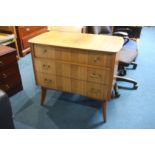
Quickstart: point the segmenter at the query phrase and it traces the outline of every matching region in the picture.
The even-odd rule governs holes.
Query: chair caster
[[[137,64],[134,64],[133,67],[134,71],[137,67]]]
[[[133,89],[136,89],[134,90],[138,89],[138,85],[136,85],[138,84],[134,85]]]
[[[126,70],[123,69],[119,71],[119,76],[125,76],[126,74]]]
[[[119,98],[120,96],[120,94],[119,93],[115,93],[115,98]]]
[[[120,96],[120,94],[119,93],[114,91],[112,94],[111,98],[119,98]]]

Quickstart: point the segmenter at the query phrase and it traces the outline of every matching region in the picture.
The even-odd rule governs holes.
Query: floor
[[[144,27],[141,34],[141,38],[139,42],[139,55],[136,61],[138,65],[137,70],[128,70],[127,76],[133,78],[137,81],[139,86],[138,90],[120,90],[120,98],[109,101],[107,105],[107,122],[103,124],[101,106],[100,102],[95,101],[85,97],[80,96],[76,94],[72,94],[64,93],[52,90],[48,91],[44,106],[40,106],[40,89],[35,83],[32,65],[31,54],[29,54],[23,58],[18,62],[19,64],[22,80],[24,90],[18,93],[10,98],[12,105],[13,112],[14,116],[15,127],[21,129],[57,129],[61,128],[66,129],[93,129],[97,128],[102,129],[128,129],[155,128],[155,68],[154,70],[155,62],[155,27]]]

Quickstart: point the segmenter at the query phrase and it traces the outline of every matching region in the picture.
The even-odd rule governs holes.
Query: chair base
[[[116,76],[116,81],[128,82],[129,83],[133,84],[133,87],[131,88],[128,89],[134,89],[134,90],[138,88],[137,82],[132,79],[124,77],[118,76]],[[124,88],[126,87],[120,86],[117,87],[120,88]]]

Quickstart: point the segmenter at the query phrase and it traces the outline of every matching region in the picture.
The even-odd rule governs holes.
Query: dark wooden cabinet
[[[1,45],[0,46],[0,89],[4,90],[9,96],[16,94],[18,92],[23,89],[22,84],[21,78],[17,61],[16,54],[16,50],[13,48],[7,46]]]
[[[38,35],[47,31],[47,26],[15,26],[17,40],[19,52],[20,54],[20,56],[24,56],[26,54],[30,51],[28,40]]]

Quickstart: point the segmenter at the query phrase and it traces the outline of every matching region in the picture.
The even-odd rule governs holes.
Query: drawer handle
[[[7,78],[7,74],[3,73],[2,76],[3,79]]]
[[[92,73],[90,76],[92,78],[101,78],[101,74]]]
[[[95,57],[94,62],[96,62],[100,61],[100,57]]]
[[[50,67],[50,65],[43,64],[42,67],[45,69],[49,69]]]
[[[30,31],[30,28],[26,28],[26,31]]]
[[[44,49],[43,53],[47,53],[47,49]]]
[[[0,62],[0,66],[1,68],[4,64],[1,60]]]
[[[10,86],[7,84],[5,85],[7,89],[10,89]]]
[[[98,89],[91,88],[91,92],[96,94],[100,93],[100,90]]]
[[[46,83],[52,83],[52,80],[48,79],[45,78],[44,81]]]

